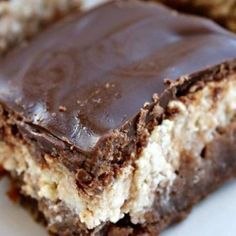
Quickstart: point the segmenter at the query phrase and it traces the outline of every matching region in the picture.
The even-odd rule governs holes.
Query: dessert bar
[[[167,226],[185,217],[194,204],[214,190],[228,179],[235,176],[236,167],[236,37],[212,22],[198,17],[183,15],[157,4],[122,0],[107,3],[85,13],[77,13],[47,29],[28,43],[12,50],[0,60],[0,153],[0,165],[10,173],[20,189],[22,195],[35,201],[35,206],[44,218],[50,232],[59,235],[156,235]]]

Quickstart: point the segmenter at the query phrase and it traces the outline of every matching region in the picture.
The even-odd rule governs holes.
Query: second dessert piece
[[[34,200],[35,206],[46,220],[49,231],[61,235],[157,235],[162,229],[186,216],[194,204],[236,173],[236,37],[210,21],[202,19],[178,14],[162,6],[134,1],[117,1],[108,3],[81,15],[76,14],[44,32],[27,45],[17,48],[0,60],[0,165],[11,174],[20,189],[21,194]]]
[[[192,13],[208,17],[216,21],[227,28],[231,30],[236,32],[236,1],[234,0],[211,0],[207,1],[203,0],[158,0],[158,2],[161,2],[175,9],[186,12],[187,13]]]
[[[2,1],[0,0],[0,53],[5,52],[11,47],[17,44],[23,40],[31,38],[34,35],[51,23],[56,21],[69,13],[80,10],[84,11],[85,10],[104,1],[105,0],[16,0]]]

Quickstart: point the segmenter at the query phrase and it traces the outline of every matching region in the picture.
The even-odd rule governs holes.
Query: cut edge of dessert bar
[[[236,114],[236,64],[234,60],[228,64],[223,64],[213,68],[212,72],[206,71],[192,77],[191,85],[187,85],[186,91],[178,91],[179,95],[168,102],[168,106],[164,109],[158,105],[159,98],[155,96],[155,101],[152,105],[145,104],[139,115],[146,118],[153,113],[158,113],[160,123],[153,125],[151,129],[143,123],[142,131],[146,133],[146,145],[136,153],[132,153],[133,158],[126,166],[120,169],[116,178],[98,194],[88,195],[79,191],[74,176],[64,167],[47,154],[44,155],[45,163],[38,163],[32,155],[37,149],[27,138],[23,137],[17,126],[16,116],[2,106],[1,111],[1,137],[2,135],[0,162],[4,169],[10,172],[13,178],[20,179],[20,190],[22,194],[37,200],[39,208],[45,216],[51,231],[56,227],[56,231],[62,227],[65,231],[73,225],[74,230],[84,230],[84,233],[97,227],[101,227],[105,223],[115,223],[125,216],[129,216],[131,224],[156,225],[157,229],[166,225],[173,216],[185,211],[192,207],[193,199],[199,199],[207,194],[226,178],[234,175],[233,171],[236,167],[234,158],[236,126],[235,118]],[[188,84],[190,80],[188,77],[183,77],[171,84],[171,89],[176,89],[181,84]]]

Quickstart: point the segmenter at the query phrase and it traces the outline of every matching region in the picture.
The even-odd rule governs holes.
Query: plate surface
[[[163,232],[161,236],[223,236],[236,236],[236,230],[235,216],[236,210],[236,182],[230,182],[218,191],[199,204],[192,212],[186,220],[179,224]],[[29,213],[19,206],[11,202],[6,195],[7,185],[7,180],[5,179],[0,182],[0,235],[15,236],[48,236],[46,230],[38,224],[33,221]]]

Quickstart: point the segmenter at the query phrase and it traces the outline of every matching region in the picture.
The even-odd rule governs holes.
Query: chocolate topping
[[[152,101],[153,94],[157,94],[162,97],[163,92],[171,83],[164,83],[165,79],[174,80],[181,76],[191,74],[232,59],[236,57],[236,38],[210,21],[195,17],[180,15],[159,5],[149,4],[133,1],[119,1],[108,3],[84,14],[75,15],[44,32],[26,46],[13,50],[4,58],[0,62],[0,100],[3,105],[21,114],[25,125],[24,129],[30,129],[31,134],[38,135],[42,139],[51,140],[50,136],[58,139],[58,143],[69,143],[84,153],[91,152],[100,140],[112,131],[121,127],[136,116],[145,103]]]

